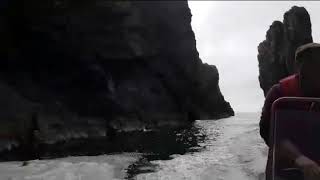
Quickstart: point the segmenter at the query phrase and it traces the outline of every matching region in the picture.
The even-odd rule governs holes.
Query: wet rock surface
[[[274,21],[267,32],[266,36],[266,40],[259,44],[258,49],[259,73],[259,77],[260,85],[263,90],[265,95],[272,86],[277,83],[283,78],[296,72],[294,62],[295,56],[295,52],[298,47],[304,44],[313,42],[310,17],[309,14],[305,8],[301,7],[294,6],[288,11],[284,15],[283,22],[278,21]]]
[[[224,100],[218,85],[219,77],[217,68],[211,65],[203,64],[198,55],[194,34],[191,27],[191,13],[186,1],[172,2],[123,1],[83,0],[79,1],[69,0],[38,0],[24,1],[13,0],[0,2],[3,13],[0,19],[0,35],[3,40],[0,43],[0,97],[3,108],[0,112],[2,127],[0,131],[1,137],[1,148],[7,148],[23,142],[27,142],[35,135],[29,133],[37,126],[45,143],[50,144],[76,139],[102,138],[106,136],[106,127],[112,127],[119,130],[130,131],[148,129],[156,129],[162,126],[169,126],[173,127],[187,124],[197,119],[216,119],[235,115],[229,103]],[[36,116],[36,125],[32,125],[32,119]]]

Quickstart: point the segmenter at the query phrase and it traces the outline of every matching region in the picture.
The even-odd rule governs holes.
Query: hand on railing
[[[320,167],[317,163],[305,156],[302,155],[297,158],[296,157],[295,164],[303,171],[304,175],[304,179],[307,180],[320,180]]]

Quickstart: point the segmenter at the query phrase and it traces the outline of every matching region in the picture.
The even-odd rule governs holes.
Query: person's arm
[[[280,144],[280,149],[282,156],[283,156],[294,163],[296,167],[297,167],[303,172],[304,176],[304,178],[309,179],[319,179],[320,175],[320,168],[317,163],[312,160],[306,156],[301,153],[297,146],[288,139],[284,139]]]
[[[289,140],[283,140],[280,147],[283,152],[283,155],[287,157],[291,161],[293,161],[296,166],[303,171],[305,178],[318,179],[319,179],[320,175],[320,168],[318,164],[314,161],[309,158],[300,152],[300,151],[297,146],[296,146]]]
[[[260,134],[261,136],[264,140],[267,145],[270,146],[269,138],[270,132],[271,114],[272,105],[274,101],[281,97],[280,86],[277,84],[272,87],[267,94],[262,111],[260,122],[259,124],[260,128]]]
[[[300,152],[300,151],[297,146],[292,143],[289,139],[287,139],[283,140],[280,144],[280,147],[283,155],[291,161],[293,161],[293,162],[298,158],[304,155]]]

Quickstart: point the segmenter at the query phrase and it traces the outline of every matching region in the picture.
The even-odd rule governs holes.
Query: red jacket
[[[266,143],[269,147],[269,135],[270,129],[271,115],[271,111],[273,102],[282,97],[301,97],[303,96],[302,91],[299,84],[299,76],[295,74],[283,79],[277,84],[272,87],[267,94],[261,116],[260,123],[259,122],[260,128],[260,133],[261,137],[265,140]]]

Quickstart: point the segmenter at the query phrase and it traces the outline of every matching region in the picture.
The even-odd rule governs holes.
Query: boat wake
[[[234,117],[216,121],[197,121],[195,125],[202,128],[207,137],[207,138],[201,146],[205,147],[203,151],[179,155],[173,155],[173,160],[162,161],[160,160],[151,162],[158,165],[157,171],[153,173],[141,174],[137,176],[138,180],[160,179],[173,180],[183,179],[198,180],[231,180],[235,179],[240,180],[251,180],[264,179],[264,172],[267,153],[267,149],[259,135],[259,130],[258,126],[259,114],[242,114],[238,114]]]
[[[183,139],[183,142],[194,142],[194,136],[199,137],[197,141],[197,146],[190,148],[185,153],[169,155],[171,157],[163,159],[162,156],[149,156],[145,154],[135,153],[121,153],[113,155],[107,155],[87,157],[72,157],[49,160],[40,160],[30,161],[27,166],[21,166],[23,162],[8,162],[0,163],[0,179],[7,180],[107,180],[126,179],[149,180],[235,180],[263,180],[267,153],[267,149],[259,135],[258,120],[260,115],[256,114],[246,114],[242,113],[230,118],[214,121],[210,120],[204,121],[196,121],[194,127],[189,131],[178,132],[175,136],[163,136],[166,138],[174,138]],[[162,145],[157,147],[167,146],[170,141],[160,141]]]

